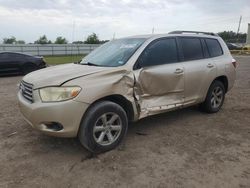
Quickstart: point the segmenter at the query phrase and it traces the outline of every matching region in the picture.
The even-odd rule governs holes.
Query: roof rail
[[[206,32],[196,31],[184,31],[179,30],[175,31],[169,32],[169,34],[182,34],[187,33],[202,34],[216,36],[220,36],[218,34],[210,32]]]

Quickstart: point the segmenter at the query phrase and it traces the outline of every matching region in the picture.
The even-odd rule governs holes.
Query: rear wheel
[[[223,104],[225,96],[225,88],[223,83],[217,80],[215,80],[211,85],[208,91],[205,101],[200,106],[202,110],[208,113],[214,113],[218,112]]]
[[[99,153],[111,150],[118,146],[124,137],[127,131],[128,123],[126,112],[124,110],[121,106],[115,103],[108,101],[102,101],[93,105],[86,113],[83,118],[79,131],[78,136],[81,143],[86,148],[90,151],[94,153]]]

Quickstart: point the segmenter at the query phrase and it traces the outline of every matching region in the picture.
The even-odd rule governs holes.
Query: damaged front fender
[[[84,102],[90,104],[94,103],[96,101],[109,96],[119,95],[122,96],[132,104],[133,109],[134,113],[133,115],[134,119],[132,120],[136,121],[139,117],[139,110],[135,97],[134,90],[135,78],[133,73],[134,72],[123,69],[110,69],[109,71],[105,71],[70,81],[64,84],[65,85],[79,85],[83,88],[81,92],[74,100],[81,102]]]

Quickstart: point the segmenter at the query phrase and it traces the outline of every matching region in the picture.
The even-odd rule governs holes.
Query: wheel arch
[[[206,90],[205,90],[202,98],[202,102],[204,101],[206,97],[210,87],[212,84],[212,83],[216,81],[216,80],[222,82],[223,86],[224,84],[225,89],[225,93],[227,93],[228,89],[228,80],[227,76],[223,75],[219,75],[221,76],[218,76],[211,81],[210,85],[207,86]]]
[[[127,115],[129,121],[133,121],[135,118],[135,113],[132,102],[130,102],[127,98],[122,95],[118,94],[112,94],[114,95],[109,95],[96,100],[92,103],[91,104],[88,108],[88,109],[92,107],[92,105],[96,104],[97,102],[104,101],[108,101],[113,102],[119,105],[123,108]]]
[[[224,98],[225,98],[225,94],[227,92],[228,88],[228,81],[226,76],[218,76],[213,80],[209,86],[207,91],[206,96],[204,99],[204,100],[200,105],[200,109],[205,112],[210,113],[214,113],[218,112],[223,104]],[[212,106],[214,105],[210,103],[213,103],[211,99],[215,88],[218,87],[218,83],[221,87],[222,84],[224,86],[225,92],[224,94],[223,92],[222,95],[222,100],[220,100],[219,106]]]
[[[223,84],[225,88],[225,93],[227,93],[228,89],[228,80],[227,76],[223,75],[216,77],[211,84],[215,81],[217,80],[223,83]]]

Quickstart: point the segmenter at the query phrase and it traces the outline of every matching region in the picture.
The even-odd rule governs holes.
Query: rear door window
[[[24,55],[20,54],[14,54],[13,52],[13,58],[16,60],[24,59]]]
[[[213,39],[205,39],[208,49],[209,53],[211,57],[216,57],[222,55],[223,53],[222,49],[219,42],[217,41],[219,40]]]
[[[185,61],[196,60],[204,58],[203,53],[201,42],[199,38],[183,37],[180,38],[180,39],[182,47],[183,54],[184,58]]]

